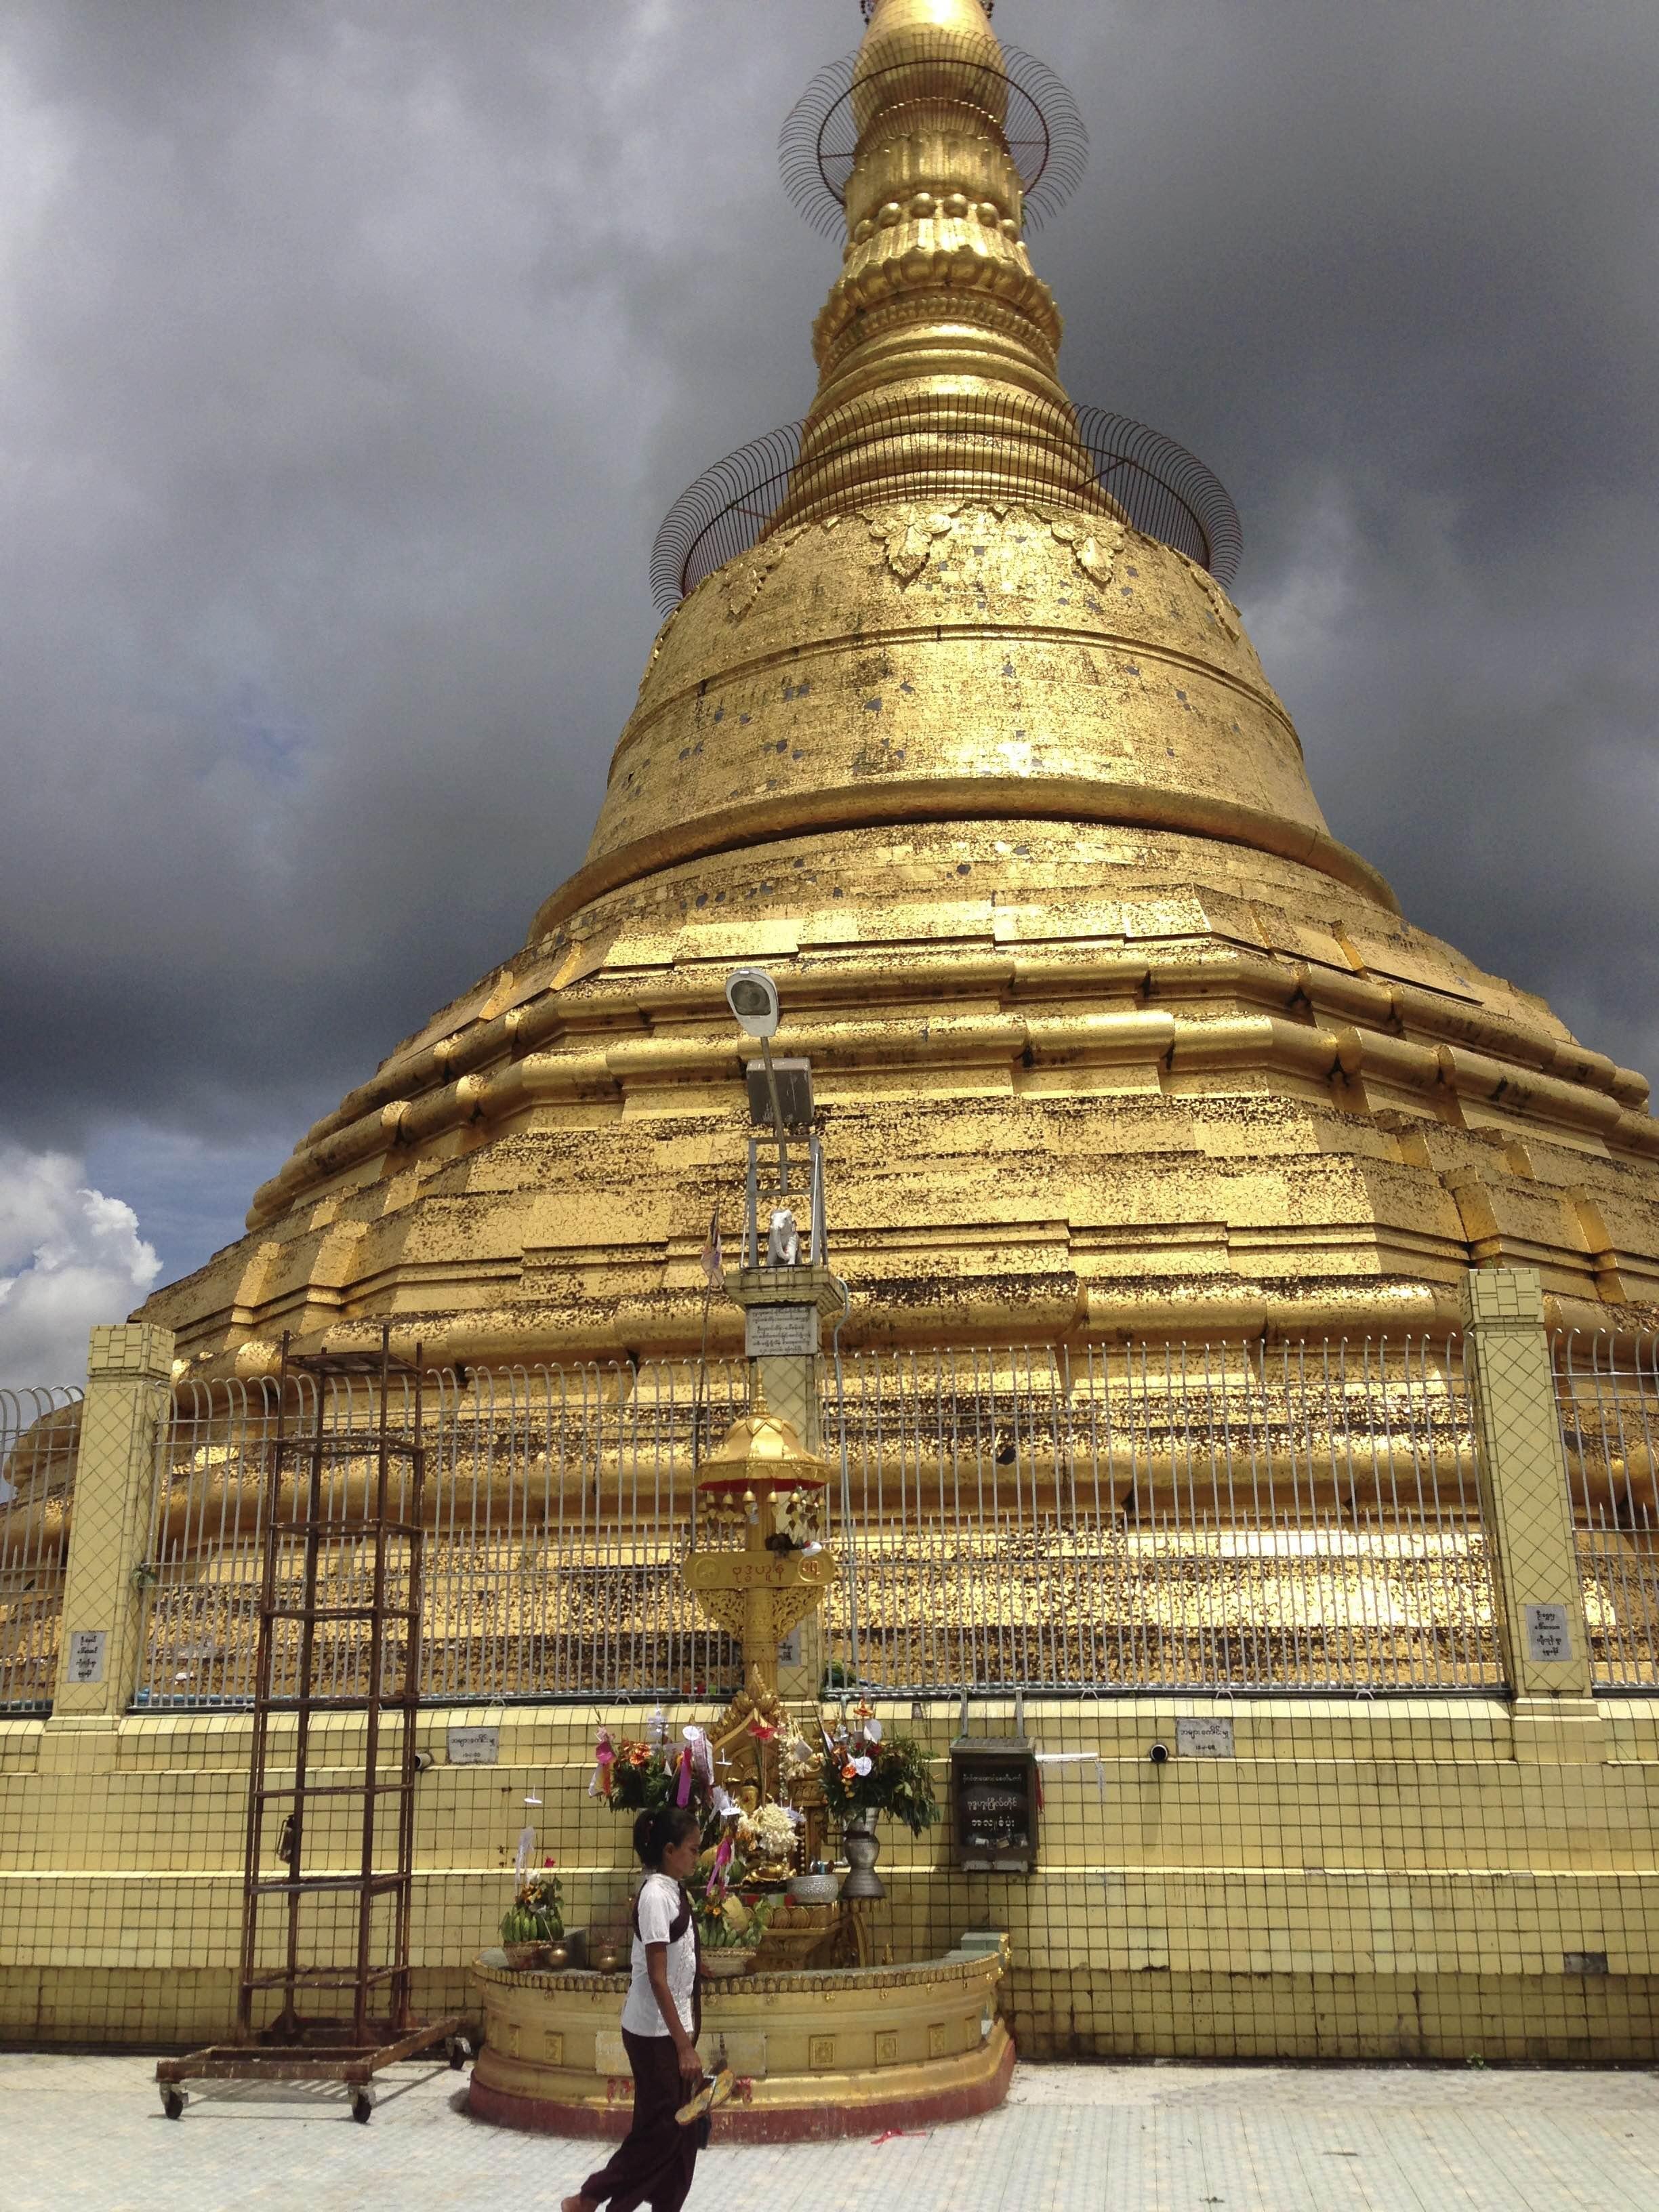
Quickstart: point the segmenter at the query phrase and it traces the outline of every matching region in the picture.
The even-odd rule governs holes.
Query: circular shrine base
[[[1001,1955],[960,1955],[904,1966],[755,1974],[704,1984],[701,2050],[711,2067],[723,2056],[738,2078],[738,2094],[713,2117],[714,2140],[757,2142],[822,2140],[964,2118],[995,2107],[1006,2096],[1015,2058],[1012,2042],[994,2009]],[[485,2043],[474,2068],[466,2107],[471,2116],[507,2126],[572,2136],[621,2137],[631,2118],[632,2081],[617,2024],[629,1978],[588,1972],[513,1972],[496,1952],[485,1952],[472,1968],[482,1999]]]

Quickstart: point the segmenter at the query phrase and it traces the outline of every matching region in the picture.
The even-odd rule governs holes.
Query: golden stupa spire
[[[921,1346],[1451,1328],[1469,1264],[1543,1266],[1564,1327],[1650,1329],[1659,1321],[1659,1135],[1641,1079],[1575,1043],[1543,1005],[1404,922],[1377,873],[1328,832],[1293,730],[1215,573],[1157,529],[1105,513],[1054,370],[1060,321],[1020,240],[1043,80],[1000,49],[979,0],[878,0],[854,64],[828,71],[802,107],[800,181],[845,200],[845,259],[817,330],[821,386],[779,522],[750,537],[783,460],[725,487],[702,526],[717,550],[657,636],[583,867],[550,893],[523,945],[413,1035],[311,1130],[252,1205],[248,1237],[147,1305],[202,1375],[267,1372],[281,1339],[360,1348],[388,1314],[440,1361],[686,1358],[707,1341],[697,1244],[746,1139],[746,1101],[720,981],[736,963],[764,962],[833,1112],[836,1205],[866,1343]],[[701,1469],[706,1487],[821,1485],[825,1471],[760,1397]]]
[[[859,142],[845,190],[847,237],[842,269],[814,328],[820,386],[803,433],[801,457],[774,529],[873,501],[946,498],[956,491],[1113,510],[1078,439],[1073,412],[1055,371],[1062,323],[1048,289],[1033,272],[1023,239],[1024,196],[1006,133],[1008,83],[1002,52],[980,0],[878,0],[854,66],[851,96]]]

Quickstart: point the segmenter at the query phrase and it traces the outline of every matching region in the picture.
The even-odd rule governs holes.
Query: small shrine
[[[733,1011],[767,1051],[750,1087],[755,1121],[771,1120],[770,1136],[750,1139],[743,1265],[720,1284],[746,1314],[750,1407],[699,1462],[681,1577],[701,1611],[742,1650],[743,1686],[722,1710],[672,1724],[659,1707],[637,1740],[599,1729],[587,1793],[623,1818],[673,1803],[696,1812],[704,1845],[688,1893],[697,1920],[704,1986],[702,2045],[708,2065],[727,2064],[738,2077],[738,2095],[714,2118],[720,2136],[759,2141],[819,2137],[965,2117],[1000,2102],[1012,2072],[1014,2047],[996,2008],[1006,1941],[969,1937],[944,1958],[896,1961],[877,1934],[878,1817],[896,1817],[919,1836],[940,1817],[922,1748],[884,1727],[855,1686],[828,1697],[817,1616],[840,1572],[831,1536],[831,1470],[816,1447],[820,1316],[845,1310],[845,1290],[828,1269],[822,1159],[805,1063],[795,1068],[787,1109],[767,1043],[777,1012],[770,978],[741,970],[727,990]],[[485,2028],[467,2109],[501,2124],[575,2135],[623,2132],[633,2089],[619,2027],[630,1946],[569,1942],[548,1904],[549,1878],[523,1864],[501,1947],[475,1962]],[[803,1239],[791,1206],[791,1146],[806,1149],[810,1219]],[[780,1652],[798,1631],[801,1655],[785,1669]]]

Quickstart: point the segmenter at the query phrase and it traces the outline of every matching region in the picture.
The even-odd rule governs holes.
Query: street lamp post
[[[788,1195],[788,1161],[783,1118],[770,1043],[780,1020],[779,996],[775,982],[763,970],[743,968],[733,972],[727,981],[726,994],[732,1012],[744,1032],[761,1044],[778,1156],[780,1195]]]

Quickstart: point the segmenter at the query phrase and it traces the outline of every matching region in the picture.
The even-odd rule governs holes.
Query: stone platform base
[[[705,1986],[702,2049],[711,2067],[723,2057],[740,2078],[740,2094],[714,2117],[715,2139],[755,2142],[822,2140],[970,2117],[1002,2102],[1013,2068],[1014,2045],[994,2007],[1004,1960],[995,1954],[884,1967],[759,1975]],[[586,1972],[514,1973],[486,1952],[473,1968],[483,2013],[484,2047],[475,2067],[466,2108],[473,2116],[505,2125],[574,2136],[621,2136],[631,2115],[632,2083],[617,2025],[628,1978]]]

